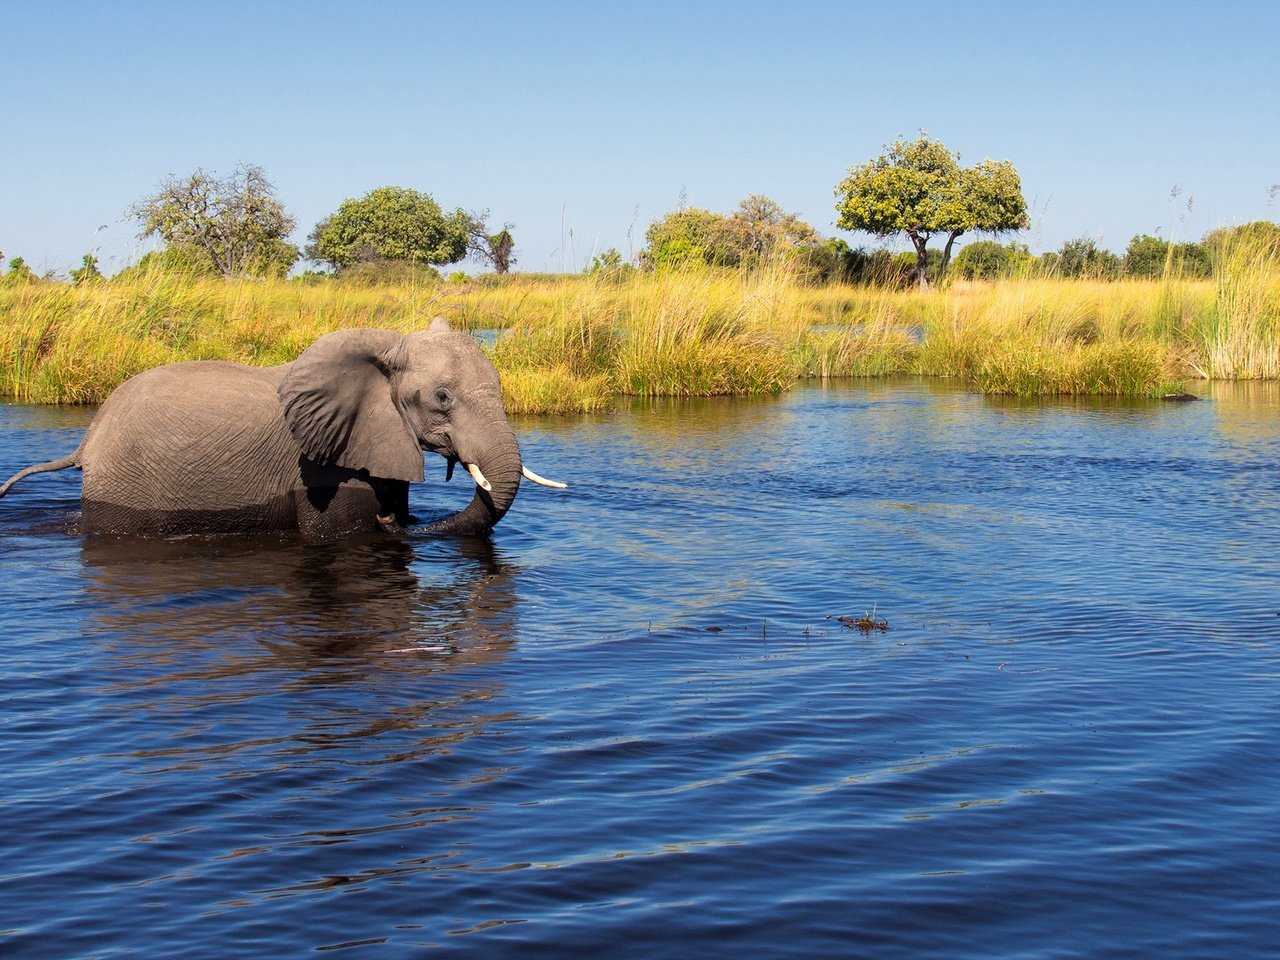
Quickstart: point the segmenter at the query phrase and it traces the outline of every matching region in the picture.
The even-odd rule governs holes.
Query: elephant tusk
[[[485,491],[491,491],[491,485],[477,465],[473,464],[466,464],[466,468],[478,486]]]
[[[546,479],[538,475],[526,467],[522,467],[522,475],[531,482],[547,487],[555,489],[566,489],[567,485],[563,483]]]

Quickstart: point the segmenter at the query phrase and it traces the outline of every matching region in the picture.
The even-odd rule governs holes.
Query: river
[[[935,381],[904,379],[801,387],[779,398],[641,402],[610,416],[516,421],[527,463],[571,487],[560,493],[527,485],[489,542],[377,537],[317,546],[282,537],[119,541],[78,535],[78,473],[31,476],[0,503],[0,953],[9,958],[408,956],[512,957],[1271,958],[1280,940],[1280,396],[1277,384],[1205,385],[1206,402],[993,400]],[[74,449],[92,410],[0,405],[0,477]],[[443,484],[443,460],[414,489],[414,510],[426,519],[466,502],[468,483]]]

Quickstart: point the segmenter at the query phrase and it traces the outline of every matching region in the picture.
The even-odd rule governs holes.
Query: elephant
[[[505,416],[498,374],[475,340],[438,317],[425,330],[407,334],[381,329],[347,329],[321,336],[292,362],[264,369],[225,361],[191,361],[159,366],[128,379],[110,394],[92,420],[78,448],[69,456],[25,468],[0,487],[0,497],[27,475],[75,467],[82,471],[82,526],[85,533],[160,536],[199,533],[298,531],[305,539],[332,539],[363,531],[395,531],[412,522],[408,512],[408,483],[423,480],[423,450],[439,453],[448,460],[446,480],[460,462],[477,484],[470,504],[426,529],[439,534],[484,535],[508,512],[523,479],[563,489],[523,467],[515,435]]]

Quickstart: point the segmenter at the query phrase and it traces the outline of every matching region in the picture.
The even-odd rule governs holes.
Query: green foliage
[[[923,135],[913,142],[898,140],[886,147],[886,154],[852,169],[836,188],[837,227],[886,237],[905,233],[916,249],[916,275],[922,287],[927,286],[928,270],[927,244],[935,234],[947,237],[939,272],[945,273],[953,241],[967,232],[999,233],[1025,228],[1029,222],[1017,172],[1010,162],[985,160],[970,168],[961,168],[958,155],[951,153],[943,144]]]
[[[169,246],[179,246],[194,252],[222,276],[282,277],[299,257],[299,250],[285,239],[296,225],[274,194],[274,189],[260,166],[241,165],[223,179],[199,169],[186,178],[170,177],[156,194],[132,206],[128,213],[142,223],[141,237],[158,236]]]
[[[3,282],[7,285],[16,285],[36,282],[39,279],[22,257],[18,256],[11,259],[8,264],[9,270],[3,277]]]
[[[733,259],[724,235],[726,217],[701,208],[684,207],[668,213],[649,225],[645,235],[647,248],[643,256],[646,264],[653,268],[675,268],[689,265],[730,266]]]
[[[817,234],[813,227],[794,214],[789,213],[773,200],[760,194],[752,194],[740,202],[737,210],[726,219],[725,230],[727,242],[735,254],[739,265],[755,266],[787,256],[798,247],[816,242]]]
[[[1209,279],[1213,274],[1211,257],[1209,251],[1202,243],[1182,243],[1174,245],[1174,270],[1180,276],[1186,279]]]
[[[1163,276],[1171,263],[1172,250],[1169,242],[1154,236],[1143,234],[1134,236],[1128,244],[1123,261],[1124,274],[1134,277],[1148,279],[1154,279]]]
[[[342,284],[362,287],[435,285],[444,281],[440,272],[431,267],[400,260],[373,259],[353,264],[339,271],[336,278]]]
[[[786,260],[789,274],[802,284],[814,286],[837,282],[848,282],[850,278],[850,263],[854,252],[845,241],[838,239],[829,239],[821,242],[797,246],[788,252]]]
[[[1097,242],[1089,238],[1079,238],[1064,242],[1057,252],[1046,254],[1042,259],[1042,264],[1047,271],[1064,278],[1073,279],[1108,280],[1115,279],[1121,274],[1122,261],[1116,254],[1098,246]]]
[[[943,228],[944,208],[955,196],[960,170],[958,159],[941,143],[923,136],[914,142],[899,140],[888,146],[884,155],[852,169],[837,187],[837,226],[843,229],[868,232],[880,237],[887,237],[903,232],[923,234],[927,237]]]
[[[1269,221],[1253,221],[1238,226],[1217,228],[1205,234],[1201,242],[1215,256],[1226,246],[1256,245],[1262,248],[1270,244],[1280,242],[1280,224]]]
[[[1122,267],[1125,275],[1143,279],[1159,279],[1170,275],[1188,279],[1207,279],[1211,276],[1212,268],[1208,249],[1200,243],[1171,243],[1160,238],[1144,234],[1134,236],[1130,241],[1123,259]]]
[[[787,274],[802,285],[813,286],[838,283],[901,289],[912,284],[915,273],[915,255],[910,253],[894,253],[885,249],[852,248],[843,239],[826,239],[822,241],[795,247],[786,255]],[[941,252],[931,249],[928,253],[931,277],[935,277],[941,260]]]
[[[911,255],[896,254],[886,249],[874,249],[870,251],[859,248],[851,252],[849,282],[892,289],[904,289],[916,281],[916,263]],[[940,260],[940,254],[936,251],[930,252]]]
[[[995,241],[983,240],[967,244],[957,254],[950,268],[961,277],[970,280],[996,280],[1013,276],[1026,269],[1034,259],[1026,245],[1014,242],[1004,246]]]
[[[610,247],[592,258],[591,264],[583,271],[587,274],[612,279],[620,279],[634,272],[635,267],[624,261],[621,254],[616,248]]]
[[[767,197],[754,193],[740,202],[737,209],[728,216],[697,208],[680,208],[651,223],[646,232],[647,249],[642,256],[644,263],[653,268],[683,267],[691,264],[719,267],[754,267],[791,258],[797,249],[817,244],[818,238],[814,228]]]
[[[344,200],[336,212],[318,223],[310,235],[305,255],[311,261],[328,263],[340,270],[357,264],[378,261],[400,261],[420,265],[456,263],[467,254],[472,217],[460,209],[447,216],[431,196],[408,188],[388,186],[373,190],[362,198]]]
[[[76,285],[103,281],[104,277],[100,271],[97,257],[89,252],[82,257],[82,266],[77,269],[73,269],[69,271],[72,280]]]
[[[619,268],[622,264],[622,258],[620,252],[612,247],[593,257],[592,262],[585,272],[590,273],[600,273]]]

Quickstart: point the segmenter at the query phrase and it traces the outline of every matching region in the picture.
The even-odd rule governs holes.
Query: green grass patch
[[[528,367],[500,371],[505,407],[509,415],[528,414],[556,414],[561,415],[609,410],[613,402],[613,392],[606,376],[581,377],[564,367],[537,369]]]
[[[1002,343],[985,356],[974,373],[973,385],[983,393],[1024,397],[1059,395],[1068,396],[1156,396],[1170,391],[1169,369],[1170,359],[1166,346],[1153,341],[1120,341],[1103,343],[1056,345],[1024,341]]]

